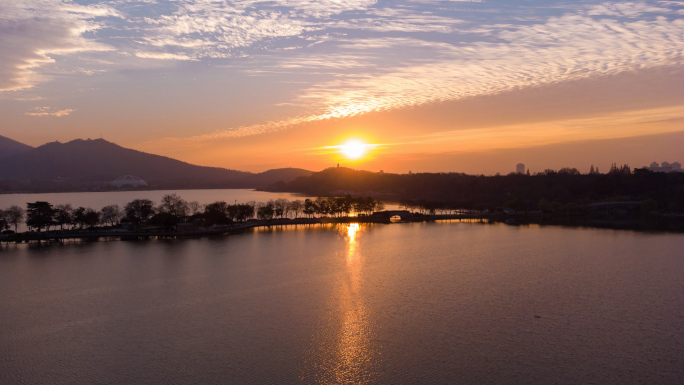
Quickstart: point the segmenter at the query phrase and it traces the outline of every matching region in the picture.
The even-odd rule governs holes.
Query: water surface
[[[262,229],[231,237],[171,241],[74,243],[46,246],[4,244],[0,250],[0,383],[54,384],[77,383],[183,384],[188,383],[493,383],[566,384],[589,383],[684,383],[684,268],[683,235],[592,229],[440,222],[436,223],[305,226]]]
[[[305,199],[303,195],[288,193],[274,193],[258,191],[250,189],[199,189],[197,190],[152,190],[130,191],[90,192],[44,193],[0,194],[0,208],[6,208],[12,205],[17,205],[25,208],[27,202],[46,201],[54,205],[63,204],[70,204],[74,207],[88,207],[98,210],[107,205],[117,204],[122,207],[126,204],[136,199],[150,199],[156,204],[160,203],[162,196],[175,193],[187,201],[196,201],[202,204],[207,204],[219,201],[225,201],[231,204],[236,203],[245,203],[250,201],[263,202],[273,199],[284,198],[292,200],[297,199]]]

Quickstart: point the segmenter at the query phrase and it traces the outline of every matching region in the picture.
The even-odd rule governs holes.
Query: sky
[[[640,167],[655,161],[684,162],[684,1],[602,1],[508,0],[504,1],[362,0],[166,0],[14,0],[0,3],[0,134],[30,145],[100,137],[123,146],[196,164],[257,172],[279,167],[299,167],[315,171],[337,165],[384,172],[464,172],[472,174],[510,173],[520,161],[533,172],[572,166],[586,173],[592,164],[606,171],[612,162]],[[352,140],[361,143],[362,157],[351,159],[340,146]]]

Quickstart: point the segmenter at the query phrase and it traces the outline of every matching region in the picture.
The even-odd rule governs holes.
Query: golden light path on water
[[[341,289],[340,304],[343,315],[343,322],[339,333],[338,352],[338,362],[335,375],[337,383],[373,383],[372,362],[374,357],[373,350],[370,345],[371,333],[368,316],[361,288],[364,261],[363,256],[359,248],[358,239],[362,232],[359,223],[352,223],[339,231],[346,232],[346,266],[347,272],[346,281]]]
[[[344,249],[334,255],[339,259],[341,269],[331,281],[333,289],[330,299],[329,312],[323,322],[322,329],[326,331],[314,337],[308,369],[316,372],[313,377],[303,376],[300,381],[327,384],[369,384],[377,382],[377,369],[375,364],[378,355],[372,344],[372,329],[363,289],[365,259],[359,244],[359,238],[365,230],[365,225],[353,223],[346,225],[335,225],[338,235],[344,242]]]
[[[333,279],[329,280],[332,289],[328,299],[325,313],[320,320],[318,331],[311,336],[311,346],[304,359],[305,363],[300,374],[300,383],[335,384],[369,384],[378,383],[379,377],[378,361],[379,357],[378,347],[373,344],[374,332],[365,292],[365,283],[368,279],[366,268],[366,260],[359,241],[367,228],[367,224],[352,223],[332,225],[332,228],[343,243],[330,257],[335,258],[337,269]]]

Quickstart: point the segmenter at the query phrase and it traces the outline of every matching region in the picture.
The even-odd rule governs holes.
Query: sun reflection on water
[[[351,223],[349,224],[337,224],[332,227],[344,242],[344,248],[339,249],[330,257],[339,258],[340,268],[330,281],[331,289],[329,307],[312,341],[312,346],[300,379],[304,383],[337,384],[341,383],[370,384],[378,382],[378,364],[379,354],[373,342],[373,323],[368,309],[364,286],[366,279],[365,260],[359,239],[368,228],[368,224]]]
[[[363,273],[364,261],[359,242],[359,237],[363,234],[365,227],[357,223],[353,223],[346,225],[339,225],[335,226],[339,235],[345,242],[344,256],[345,262],[345,268],[334,282],[334,286],[331,307],[331,317],[326,321],[325,328],[330,334],[331,339],[325,338],[318,352],[315,365],[320,370],[315,376],[315,383],[336,384],[343,383],[368,384],[377,382],[375,364],[378,355],[372,345],[372,329],[363,292]]]
[[[361,287],[363,270],[363,257],[357,240],[362,233],[362,227],[357,223],[351,223],[340,231],[346,231],[346,257],[347,277],[341,288],[340,305],[343,315],[343,320],[338,337],[338,361],[335,370],[335,377],[338,383],[370,383],[373,379],[372,371],[374,354],[372,347],[370,346],[371,334],[370,324]]]
[[[348,265],[354,261],[358,259],[357,246],[357,242],[356,238],[360,228],[360,225],[357,223],[352,223],[347,226],[347,256],[346,260]]]

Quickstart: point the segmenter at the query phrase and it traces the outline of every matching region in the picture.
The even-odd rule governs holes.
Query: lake
[[[462,383],[519,384],[640,383],[671,384],[684,382],[684,235],[546,226],[518,226],[446,221],[433,223],[320,225],[259,229],[228,237],[164,241],[68,243],[63,245],[1,245],[0,250],[0,383],[55,384],[321,383],[452,384]]]
[[[250,201],[265,202],[271,199],[285,198],[290,200],[299,199],[306,199],[306,197],[298,194],[265,192],[248,189],[200,189],[196,190],[152,190],[130,191],[95,192],[49,193],[0,194],[0,208],[5,209],[14,204],[26,209],[26,203],[40,201],[46,201],[54,205],[71,203],[74,208],[81,206],[98,210],[107,205],[117,204],[121,207],[136,199],[149,199],[156,204],[160,203],[163,196],[169,194],[176,194],[187,201],[196,201],[202,204],[207,204],[219,201],[225,201],[231,204],[236,203],[245,203]]]

